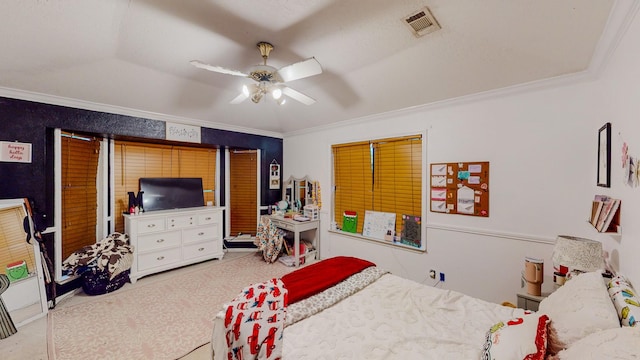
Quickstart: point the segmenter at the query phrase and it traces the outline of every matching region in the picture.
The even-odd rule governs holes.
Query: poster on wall
[[[32,158],[31,143],[10,142],[6,141],[0,141],[0,161],[3,162],[32,163]]]
[[[280,187],[280,165],[274,161],[270,164],[270,176],[269,189],[273,190],[275,189],[279,189]]]
[[[434,212],[485,217],[489,217],[489,162],[461,162],[457,163],[434,163],[430,164],[431,175],[430,184],[430,199],[431,205],[430,210]]]

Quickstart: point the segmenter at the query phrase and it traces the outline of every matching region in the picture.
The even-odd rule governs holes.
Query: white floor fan
[[[244,85],[241,93],[231,101],[231,104],[238,104],[249,98],[255,103],[259,103],[265,95],[270,94],[278,104],[284,104],[286,101],[286,96],[307,105],[314,104],[316,100],[284,84],[296,80],[308,77],[322,73],[322,68],[318,61],[313,57],[277,69],[267,64],[267,60],[271,51],[273,50],[273,45],[266,42],[259,42],[257,46],[263,58],[263,64],[253,66],[248,73],[217,66],[206,64],[196,60],[189,62],[193,65],[199,68],[219,73],[253,79],[255,83],[248,85]]]

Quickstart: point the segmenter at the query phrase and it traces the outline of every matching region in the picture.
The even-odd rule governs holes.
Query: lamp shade
[[[566,267],[571,271],[575,270],[585,272],[595,271],[600,269],[604,269],[603,250],[602,245],[600,242],[584,238],[564,235],[559,235],[556,240],[556,244],[553,250],[552,259],[555,268],[562,266]]]

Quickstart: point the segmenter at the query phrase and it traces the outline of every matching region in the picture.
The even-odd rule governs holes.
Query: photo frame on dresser
[[[597,186],[606,187],[610,187],[611,173],[611,123],[607,123],[601,127],[598,132],[598,151],[597,182]]]

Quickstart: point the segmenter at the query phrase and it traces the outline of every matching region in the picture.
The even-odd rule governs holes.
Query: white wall
[[[567,234],[600,240],[613,256],[613,263],[625,274],[640,282],[640,266],[635,258],[640,252],[640,225],[631,224],[640,212],[640,188],[630,189],[621,185],[621,169],[618,163],[622,138],[628,142],[631,153],[640,156],[640,140],[637,135],[640,117],[640,87],[638,83],[640,68],[640,22],[637,18],[599,80],[590,81],[584,76],[570,84],[535,90],[506,92],[499,95],[418,108],[351,121],[332,128],[319,129],[310,133],[290,135],[284,138],[284,177],[310,175],[322,184],[322,258],[340,255],[358,256],[372,261],[396,274],[428,284],[435,282],[427,277],[430,268],[446,274],[444,287],[496,302],[515,302],[525,255],[545,259],[545,273],[551,282],[552,268],[550,257],[556,234]],[[490,218],[483,218],[425,212],[427,253],[418,253],[328,232],[331,204],[331,144],[420,132],[427,129],[427,162],[490,161]],[[599,235],[587,222],[592,198],[598,192],[622,198],[622,236]],[[612,189],[596,187],[597,131],[606,122],[611,122],[614,128]],[[424,192],[428,190],[428,176],[423,183]]]

